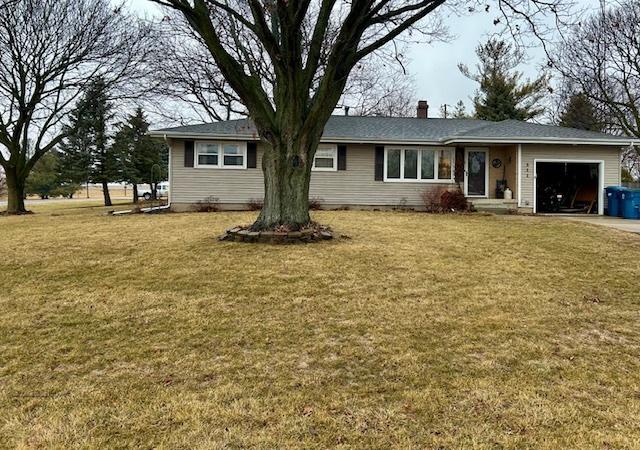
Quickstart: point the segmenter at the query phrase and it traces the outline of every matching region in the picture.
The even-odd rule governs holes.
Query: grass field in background
[[[314,218],[348,237],[312,245],[278,246],[218,242],[215,237],[232,224],[250,223],[255,213],[199,213],[110,217],[97,207],[59,209],[37,205],[33,216],[0,217],[0,447],[322,448],[638,448],[640,442],[640,236],[551,218],[347,211],[314,213]]]
[[[96,200],[100,202],[103,198],[103,192],[101,187],[96,185],[90,185],[88,189],[84,186],[74,194],[74,199],[82,199],[90,201]],[[133,191],[131,186],[123,187],[125,186],[110,186],[109,191],[112,199],[116,200],[129,199],[129,201],[133,201]],[[41,198],[36,195],[29,195],[26,200],[38,200]],[[6,193],[5,195],[0,195],[0,201],[7,201]],[[56,200],[62,200],[61,196],[53,199]]]

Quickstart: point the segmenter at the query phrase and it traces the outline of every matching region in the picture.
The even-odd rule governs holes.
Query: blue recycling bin
[[[633,219],[640,220],[640,190],[635,189],[633,190],[629,189],[621,192],[621,198],[622,216],[626,219]]]
[[[621,198],[622,192],[629,190],[625,187],[617,186],[610,186],[606,188],[607,198],[608,202],[607,215],[615,217],[618,216],[622,216],[622,209]]]

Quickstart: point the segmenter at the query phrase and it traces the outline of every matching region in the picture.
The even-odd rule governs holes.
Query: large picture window
[[[322,145],[317,148],[313,162],[312,169],[314,171],[337,171],[337,147],[333,146],[324,146]]]
[[[243,143],[233,142],[197,142],[195,148],[196,152],[195,159],[195,167],[204,168],[230,168],[241,169],[246,168],[246,147]]]
[[[433,149],[425,148],[401,148],[387,147],[385,151],[384,180],[392,182],[396,181],[417,182],[453,182],[454,178],[453,167],[454,169],[454,150],[447,148],[437,148]]]

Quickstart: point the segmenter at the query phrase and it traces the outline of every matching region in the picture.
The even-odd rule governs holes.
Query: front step
[[[504,214],[518,209],[517,200],[489,199],[468,199],[471,204],[477,211],[490,212],[498,214]]]

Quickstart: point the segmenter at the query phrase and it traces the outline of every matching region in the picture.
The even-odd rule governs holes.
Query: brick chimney
[[[418,102],[417,111],[417,118],[421,118],[424,119],[428,118],[428,112],[429,106],[427,102],[427,101],[422,100]]]

